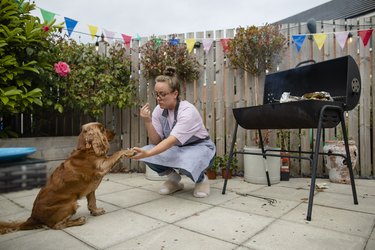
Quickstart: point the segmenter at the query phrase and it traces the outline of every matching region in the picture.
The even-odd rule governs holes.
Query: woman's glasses
[[[162,99],[163,98],[167,95],[173,92],[165,93],[166,92],[161,92],[153,91],[152,94],[155,98],[161,98]]]

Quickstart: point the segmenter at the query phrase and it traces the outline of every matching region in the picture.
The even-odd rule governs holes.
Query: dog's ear
[[[106,129],[105,131],[105,135],[106,137],[109,142],[113,140],[116,134],[115,133],[113,130],[110,130]]]
[[[85,132],[84,128],[85,130],[85,125],[82,125],[81,127],[81,131],[78,137],[77,148],[78,149],[85,149],[86,147],[86,143]]]

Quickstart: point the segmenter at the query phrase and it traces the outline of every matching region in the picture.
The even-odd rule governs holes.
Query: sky
[[[134,38],[138,35],[142,37],[205,31],[232,29],[237,27],[260,26],[268,23],[272,23],[325,3],[329,0],[235,0],[159,0],[155,1],[151,0],[66,0],[62,1],[52,0],[34,0],[35,4],[40,8],[56,14],[56,21],[63,22],[65,16],[79,22],[74,30],[89,34],[88,25],[98,26],[98,36],[105,30],[116,32],[114,37],[121,38],[121,34],[126,34]],[[81,42],[92,42],[92,37],[88,35],[73,33],[72,37]],[[38,9],[32,12],[35,15],[41,17],[40,10]]]

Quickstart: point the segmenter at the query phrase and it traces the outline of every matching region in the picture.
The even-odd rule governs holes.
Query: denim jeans
[[[163,176],[170,173],[171,169],[174,169],[172,168],[161,165],[149,163],[146,164],[154,171],[160,175],[158,176]],[[192,176],[191,173],[183,169],[179,169],[181,173],[185,175],[194,181]],[[204,172],[206,171],[203,171],[200,175],[196,182],[197,183],[199,183],[203,181],[204,179]],[[210,162],[208,167],[207,168],[213,164],[214,157],[213,157]]]

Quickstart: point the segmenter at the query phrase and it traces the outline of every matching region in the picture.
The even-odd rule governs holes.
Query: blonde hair
[[[178,79],[176,75],[176,68],[171,66],[167,66],[162,75],[157,76],[155,81],[158,82],[163,82],[168,83],[168,85],[172,92],[177,91],[178,91],[178,95],[177,98],[179,101],[180,91],[180,85]]]

